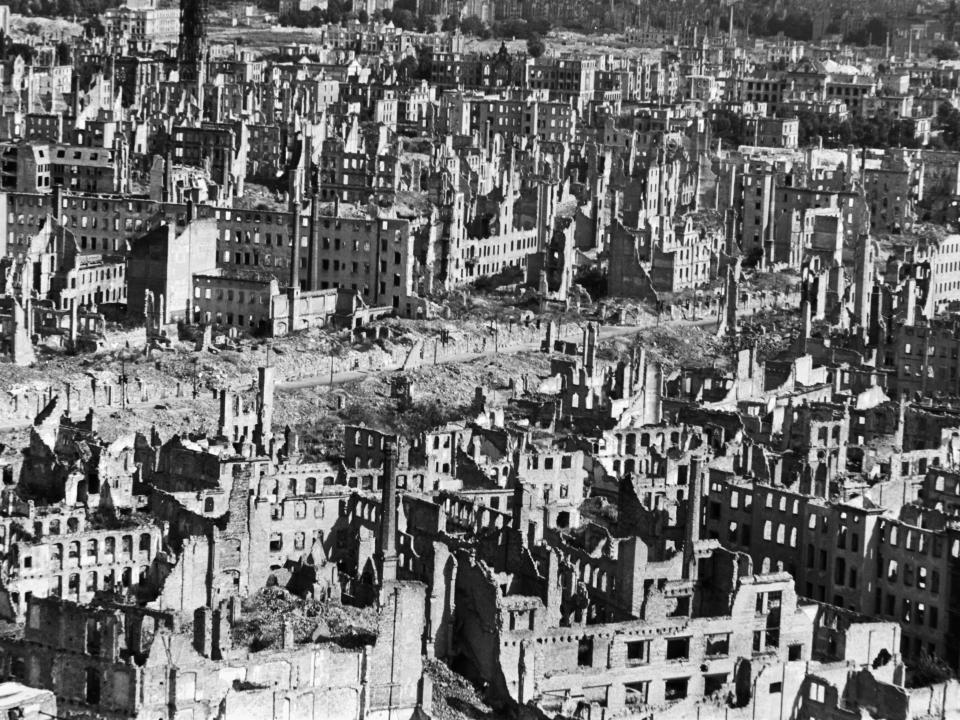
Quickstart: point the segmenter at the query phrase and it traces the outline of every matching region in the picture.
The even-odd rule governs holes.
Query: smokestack
[[[292,220],[293,224],[292,241],[292,247],[290,261],[290,287],[297,289],[300,287],[299,276],[299,261],[301,237],[301,229],[300,204],[299,197],[294,197],[291,204]]]
[[[690,460],[688,479],[689,496],[687,502],[687,510],[686,525],[684,531],[684,553],[686,578],[691,579],[696,579],[696,563],[693,555],[694,545],[700,540],[701,526],[702,491],[702,481],[700,463],[700,457],[693,455]]]
[[[384,450],[381,505],[381,516],[378,541],[378,553],[381,566],[381,586],[396,580],[397,561],[396,540],[397,524],[396,487],[395,483],[396,451],[394,438],[384,439]]]
[[[170,203],[174,201],[173,196],[173,192],[172,153],[168,150],[165,156],[162,199],[163,203]]]

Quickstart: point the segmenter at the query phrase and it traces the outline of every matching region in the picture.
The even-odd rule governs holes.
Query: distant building
[[[135,3],[129,3],[117,8],[109,8],[104,12],[103,21],[108,41],[115,47],[120,47],[132,52],[149,52],[177,42],[179,27],[179,9],[175,7],[160,8],[156,0],[142,0]]]
[[[746,118],[746,134],[747,142],[760,146],[794,149],[798,148],[799,120],[792,118],[774,118],[755,116]]]
[[[132,318],[143,318],[151,309],[147,293],[152,297],[153,310],[160,325],[190,320],[194,289],[194,275],[214,270],[216,266],[217,238],[216,222],[211,219],[189,221],[183,229],[165,223],[132,241],[127,267],[128,287],[128,315]]]

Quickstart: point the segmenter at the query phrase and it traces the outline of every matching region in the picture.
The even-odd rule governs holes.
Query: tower
[[[207,36],[206,24],[207,12],[207,0],[180,0],[180,25],[178,49],[178,64],[181,83],[199,84],[202,92],[203,73],[204,73],[203,63],[206,54]]]

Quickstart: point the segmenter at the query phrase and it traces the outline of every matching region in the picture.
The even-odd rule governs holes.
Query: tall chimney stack
[[[397,516],[395,472],[397,460],[395,441],[392,437],[384,439],[384,451],[382,485],[381,516],[378,540],[378,558],[380,562],[380,576],[381,586],[396,581],[398,559],[396,547]]]

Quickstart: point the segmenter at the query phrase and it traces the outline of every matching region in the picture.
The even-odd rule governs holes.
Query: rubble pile
[[[240,620],[230,628],[234,645],[247,646],[254,652],[278,647],[282,641],[285,623],[292,625],[294,642],[300,644],[319,641],[330,642],[348,647],[357,647],[375,642],[377,633],[376,616],[369,608],[357,608],[320,602],[311,598],[300,598],[281,588],[274,586],[262,589],[254,595],[242,599]]]
[[[429,660],[426,666],[426,673],[433,685],[433,702],[430,716],[435,720],[497,720],[503,716],[502,712],[497,712],[484,703],[477,690],[462,676],[453,671],[443,663]]]

